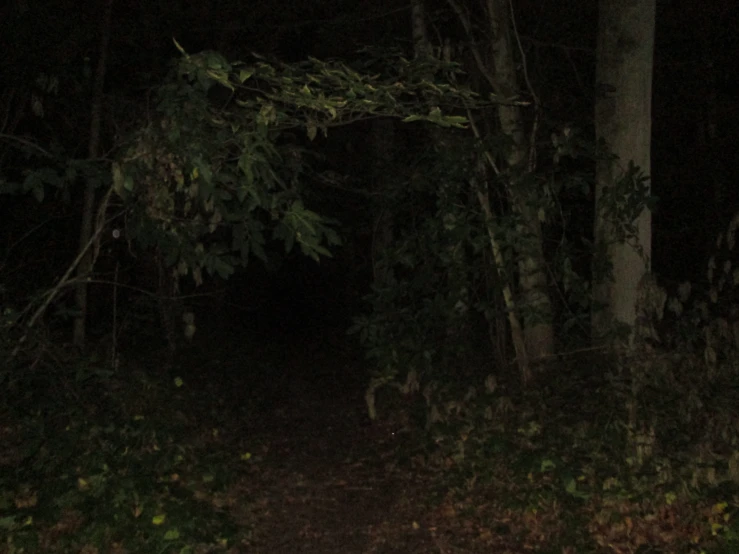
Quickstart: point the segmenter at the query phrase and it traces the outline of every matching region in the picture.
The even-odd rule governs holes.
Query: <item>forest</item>
[[[739,219],[739,70],[739,6],[727,0],[581,0],[539,3],[532,0],[318,0],[309,2],[13,0],[0,6],[0,426],[0,554],[67,553],[566,554],[739,553],[739,261],[734,251]]]

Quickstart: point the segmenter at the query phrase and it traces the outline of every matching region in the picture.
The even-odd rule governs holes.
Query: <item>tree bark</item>
[[[391,212],[379,203],[375,204],[375,212],[372,217],[372,237],[371,246],[373,281],[376,286],[382,287],[387,285],[391,273],[386,261],[386,250],[392,246],[394,223]],[[394,122],[389,119],[378,119],[371,122],[370,147],[375,162],[372,169],[372,190],[374,194],[380,194],[387,185],[388,168],[392,160],[395,146],[394,133]]]
[[[520,88],[515,56],[517,44],[510,0],[485,0],[481,5],[486,28],[479,37],[478,29],[485,26],[478,23],[479,15],[471,13],[467,6],[458,0],[447,0],[465,30],[475,67],[480,76],[501,101],[497,110],[498,127],[510,140],[511,147],[505,160],[507,166],[501,170],[495,165],[495,153],[488,152],[484,155],[494,173],[505,172],[508,183],[507,194],[512,210],[519,215],[517,252],[519,269],[518,296],[515,300],[515,308],[523,317],[523,343],[513,335],[513,343],[525,348],[524,353],[516,352],[524,383],[528,373],[528,361],[545,358],[554,353],[554,335],[551,301],[547,287],[547,276],[543,245],[543,235],[537,207],[537,191],[530,188],[521,176],[535,169],[534,146],[531,142],[536,130],[532,130],[531,137],[527,136],[521,107],[512,101],[519,95]],[[521,332],[521,326],[511,321],[512,333]],[[472,126],[478,138],[484,137]],[[481,43],[488,48],[479,48]]]
[[[528,355],[535,360],[551,355],[554,350],[554,335],[551,303],[547,288],[546,262],[544,257],[542,228],[538,215],[536,192],[520,179],[521,174],[535,169],[529,166],[529,153],[534,146],[527,139],[520,105],[500,103],[498,107],[498,118],[502,132],[512,140],[512,146],[506,162],[512,177],[509,192],[511,203],[520,216],[519,235],[519,273],[520,303],[527,308],[524,317],[524,333]],[[509,100],[518,96],[520,90],[514,55],[514,40],[508,0],[489,0],[488,9],[493,40],[491,45],[493,66],[495,74],[496,92],[501,99]]]
[[[634,225],[635,233],[626,240],[614,220],[614,214],[607,198],[625,177],[630,160],[646,175],[650,173],[651,111],[655,16],[655,0],[599,0],[599,25],[597,51],[595,118],[596,139],[605,141],[608,151],[600,154],[596,169],[595,213],[594,232],[596,251],[604,254],[611,267],[610,275],[594,268],[593,281],[593,309],[592,322],[594,342],[599,343],[618,326],[628,325],[632,331],[628,343],[633,344],[633,330],[636,324],[638,284],[650,268],[651,248],[651,213],[644,207],[633,222],[620,222]],[[635,190],[624,195],[638,194]],[[628,198],[618,198],[625,203]]]
[[[513,344],[516,352],[516,360],[524,385],[531,379],[530,360],[544,358],[554,352],[554,338],[551,302],[547,288],[547,276],[544,256],[542,231],[536,206],[536,191],[528,189],[520,177],[534,167],[533,145],[526,133],[520,106],[510,101],[519,94],[519,86],[514,52],[516,45],[509,0],[486,0],[480,5],[485,18],[472,13],[465,4],[456,0],[447,0],[463,27],[478,75],[502,101],[497,110],[497,127],[511,139],[511,148],[506,157],[507,194],[512,208],[519,216],[517,253],[519,261],[519,298],[514,298],[510,283],[503,283],[503,297],[506,305]],[[483,152],[481,159],[489,168],[479,170],[474,187],[489,230],[490,241],[497,272],[503,267],[501,249],[494,232],[495,215],[491,209],[486,176],[489,170],[497,174],[502,172],[496,164],[496,152]],[[420,57],[430,55],[432,51],[426,28],[423,0],[411,0],[411,20],[413,41],[416,55]],[[478,140],[485,138],[471,119],[472,130]]]
[[[93,250],[88,247],[93,231],[95,189],[93,181],[88,181],[85,185],[83,200],[82,218],[79,247],[81,251],[85,252],[80,261],[76,273],[78,280],[75,291],[76,308],[78,312],[73,324],[73,344],[79,348],[84,350],[86,339],[86,324],[88,308],[88,281],[94,264]],[[92,94],[90,133],[88,145],[88,159],[93,160],[99,156],[104,86],[110,37],[113,0],[107,0],[104,10],[101,26],[98,60]]]

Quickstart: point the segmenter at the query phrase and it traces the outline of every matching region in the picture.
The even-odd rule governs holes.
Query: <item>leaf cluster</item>
[[[729,552],[736,544],[739,481],[737,439],[736,388],[728,384],[736,378],[736,370],[726,364],[709,378],[697,379],[701,362],[676,364],[675,359],[653,358],[647,365],[653,369],[635,397],[630,381],[619,372],[617,365],[601,357],[581,357],[547,373],[547,386],[522,395],[512,391],[490,375],[476,384],[458,385],[436,381],[420,383],[428,438],[423,448],[416,448],[415,463],[442,474],[455,491],[453,502],[457,510],[468,509],[484,528],[491,521],[507,521],[489,534],[492,545],[526,542],[534,552],[551,548],[595,551],[608,543],[627,551],[635,551],[642,545],[669,552],[694,552],[696,547],[708,552]],[[649,451],[647,462],[639,465],[626,446],[633,437],[625,407],[635,399],[641,416],[636,433],[642,449]]]
[[[168,82],[159,89],[156,113],[121,152],[113,168],[114,189],[129,207],[128,234],[146,246],[161,249],[178,276],[191,275],[199,284],[203,271],[228,278],[236,265],[246,264],[252,255],[265,261],[265,250],[280,242],[288,253],[296,246],[306,255],[317,260],[341,242],[332,221],[305,206],[304,191],[310,184],[307,145],[320,134],[325,135],[330,127],[387,114],[410,121],[424,120],[447,126],[461,126],[464,118],[442,114],[441,103],[475,101],[472,93],[421,77],[410,61],[396,59],[399,69],[394,76],[366,75],[340,62],[323,62],[313,59],[298,64],[280,64],[255,55],[250,63],[230,63],[214,51],[191,55],[184,53]]]
[[[244,461],[235,456],[230,460],[215,454],[211,443],[200,438],[203,431],[189,416],[198,398],[180,378],[170,382],[150,378],[139,372],[127,373],[126,378],[89,359],[78,363],[35,370],[3,372],[6,387],[14,394],[5,397],[0,409],[5,424],[2,429],[4,449],[0,460],[0,506],[2,510],[3,552],[15,553],[88,551],[133,552],[164,552],[226,551],[249,529],[237,526],[229,511],[229,488]]]

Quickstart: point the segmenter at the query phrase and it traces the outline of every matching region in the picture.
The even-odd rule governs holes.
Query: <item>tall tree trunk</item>
[[[650,268],[651,248],[651,214],[647,208],[642,209],[634,221],[614,223],[612,206],[613,190],[620,190],[630,161],[648,175],[650,171],[651,119],[652,84],[655,16],[655,0],[599,0],[599,25],[597,51],[597,95],[595,103],[595,123],[597,140],[605,140],[609,150],[599,157],[596,170],[596,213],[594,232],[597,252],[604,254],[611,267],[611,275],[594,269],[593,305],[593,340],[597,342],[614,330],[614,326],[627,325],[633,330],[636,324],[639,283]],[[623,240],[623,226],[631,223],[635,226],[636,232],[627,240]],[[644,194],[634,191],[626,191],[624,195]],[[633,331],[628,342],[633,345]],[[623,203],[627,198],[618,198]]]
[[[77,274],[79,281],[76,286],[75,296],[78,313],[73,325],[73,344],[81,349],[85,347],[86,337],[86,324],[88,308],[88,287],[87,280],[90,276],[93,265],[93,252],[89,247],[89,243],[92,237],[95,202],[95,190],[93,181],[89,181],[85,184],[79,246],[80,250],[85,252],[78,265]],[[99,155],[104,86],[110,37],[113,0],[107,0],[101,22],[98,61],[93,85],[92,96],[90,131],[88,147],[88,156],[90,160],[96,159]]]

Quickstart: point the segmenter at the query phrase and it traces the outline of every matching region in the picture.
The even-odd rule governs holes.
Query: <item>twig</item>
[[[59,281],[53,288],[46,292],[46,298],[32,315],[26,326],[26,331],[20,339],[11,354],[11,358],[15,358],[23,345],[27,339],[30,330],[55,298],[61,289],[80,279],[78,278],[71,278],[72,274],[91,247],[95,247],[93,263],[99,252],[99,239],[106,226],[106,223],[115,219],[117,215],[106,221],[100,217],[104,212],[114,187],[110,187],[103,198],[101,204],[96,223],[97,223],[95,231],[70,265],[67,270]],[[89,279],[88,275],[85,279]]]

